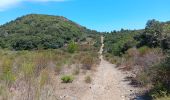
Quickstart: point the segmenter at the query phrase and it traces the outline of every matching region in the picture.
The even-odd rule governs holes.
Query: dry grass
[[[166,97],[157,98],[154,100],[170,100],[170,97],[168,96],[164,96]]]
[[[73,75],[78,75],[80,72],[80,68],[79,64],[76,64],[75,68],[73,70]]]
[[[63,71],[61,71],[65,69],[64,67],[68,66],[72,66],[73,64],[76,66],[72,71],[70,67],[66,70],[71,70],[71,74],[76,75],[78,75],[81,71],[82,65],[90,65],[90,68],[97,64],[99,62],[98,60],[98,56],[97,52],[81,51],[72,54],[59,50],[49,50],[29,51],[8,51],[0,50],[0,99],[5,100],[11,100],[12,98],[16,98],[19,100],[23,100],[23,99],[27,100],[31,100],[38,99],[36,100],[43,99],[47,99],[51,98],[55,99],[57,98],[53,95],[48,95],[48,92],[49,93],[53,94],[54,90],[52,89],[55,88],[51,84],[52,80],[50,74],[52,73],[56,73],[57,75],[61,75]],[[19,95],[12,95],[16,93]]]
[[[114,61],[120,69],[121,69],[125,71],[130,71],[134,74],[135,74],[133,78],[133,80],[137,81],[137,84],[140,86],[147,86],[151,84],[151,77],[148,77],[149,72],[150,74],[151,69],[154,65],[159,64],[165,56],[164,55],[161,50],[162,49],[156,48],[154,48],[142,47],[138,49],[134,48],[129,49],[122,57],[115,57],[108,54],[106,54],[105,58],[110,60],[110,61],[114,60]]]

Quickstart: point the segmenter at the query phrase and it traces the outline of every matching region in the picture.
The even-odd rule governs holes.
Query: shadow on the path
[[[136,96],[132,99],[130,100],[152,100],[152,99],[148,94],[148,92],[142,92],[144,93],[140,93],[132,94],[132,95]],[[135,88],[139,88],[143,87],[139,84],[141,83],[139,83],[132,77],[124,77],[126,78],[122,81],[126,81],[129,82],[129,85]]]
[[[152,98],[147,94],[149,93],[144,93],[146,94],[136,94],[136,97],[130,100],[152,100]]]

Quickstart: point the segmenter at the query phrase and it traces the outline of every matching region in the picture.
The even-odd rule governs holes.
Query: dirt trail
[[[84,94],[84,95],[81,100],[130,100],[130,95],[135,92],[135,88],[132,87],[128,85],[128,81],[125,81],[125,77],[128,75],[126,75],[122,72],[116,68],[115,69],[115,65],[110,63],[107,61],[103,59],[103,55],[102,54],[104,45],[103,42],[104,37],[101,37],[101,40],[102,44],[101,48],[99,52],[100,53],[100,57],[101,61],[99,67],[98,67],[96,72],[92,83],[89,88]]]

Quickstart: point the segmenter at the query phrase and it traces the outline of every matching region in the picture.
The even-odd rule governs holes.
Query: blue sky
[[[162,21],[166,21],[170,20],[170,0],[0,0],[0,23],[1,25],[5,23],[15,19],[20,16],[32,13],[41,14],[58,15],[66,17],[71,20],[75,22],[88,28],[100,31],[107,31],[118,30],[122,28],[129,29],[141,29],[145,27],[145,24],[147,20],[152,19],[156,19]]]

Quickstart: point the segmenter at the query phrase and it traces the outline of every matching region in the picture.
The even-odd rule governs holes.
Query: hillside
[[[29,15],[23,16],[18,18],[15,20],[0,26],[0,47],[3,48],[8,48],[16,50],[24,50],[41,49],[58,48],[62,47],[69,42],[74,40],[76,42],[85,40],[87,37],[91,37],[95,38],[97,33],[96,31],[92,31],[73,22],[61,16],[42,15],[38,14],[31,14]]]
[[[60,100],[63,98],[72,98],[74,95],[77,98],[81,97],[90,85],[96,69],[100,61],[98,52],[100,48],[101,44],[100,34],[98,32],[87,29],[63,17],[57,16],[41,15],[31,14],[19,18],[4,25],[0,26],[0,100]]]

